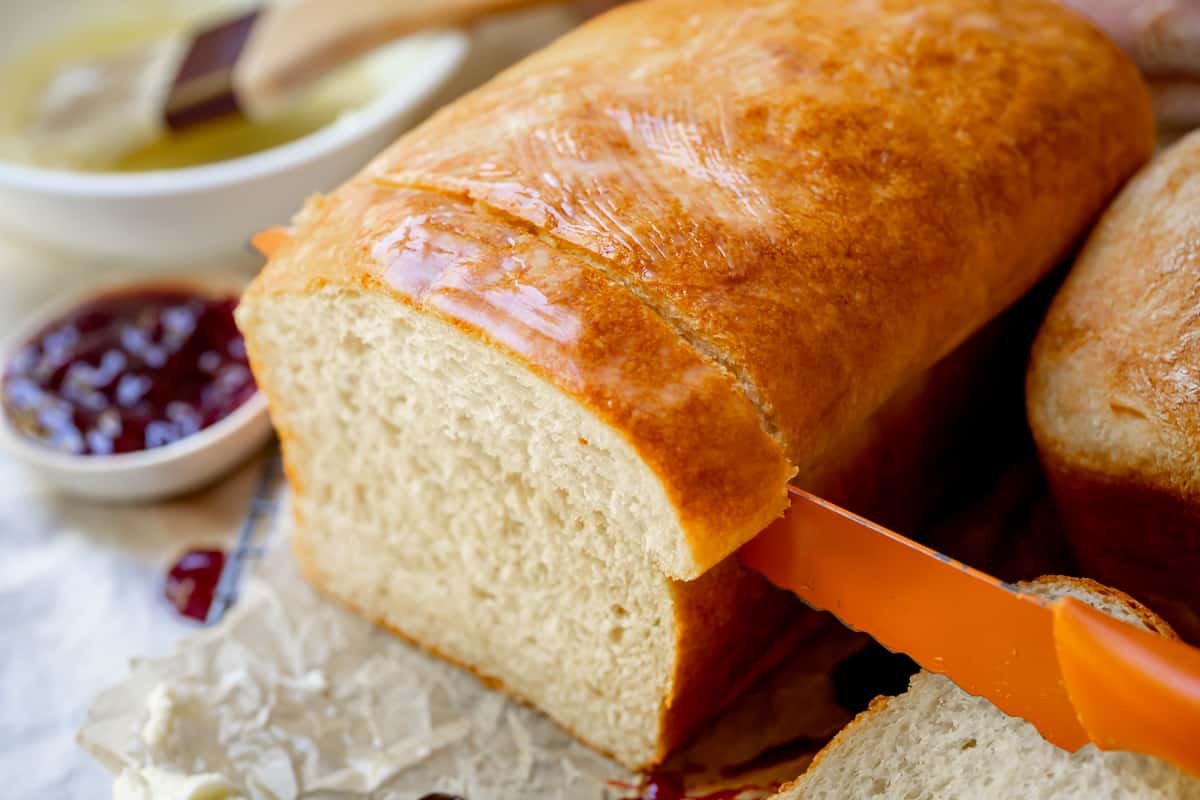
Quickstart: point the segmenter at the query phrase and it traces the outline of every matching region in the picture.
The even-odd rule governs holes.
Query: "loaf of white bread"
[[[1090,744],[1072,753],[1048,743],[1029,722],[1006,715],[988,700],[968,694],[944,676],[922,671],[912,678],[908,691],[899,696],[878,698],[820,752],[806,773],[779,793],[773,800],[952,800],[956,798],[987,798],[996,800],[1200,800],[1200,779],[1150,756],[1120,751],[1102,751]],[[1177,638],[1165,621],[1129,596],[1090,580],[1046,576],[1023,587],[1045,597],[1074,596],[1115,617],[1172,638]]]
[[[590,22],[431,118],[331,195],[311,199],[237,311],[252,363],[280,435],[293,496],[295,548],[310,580],[333,598],[541,708],[584,740],[634,768],[653,764],[766,669],[810,623],[798,601],[741,568],[731,554],[783,511],[789,479],[891,524],[918,503],[923,473],[986,363],[954,349],[1050,271],[1152,148],[1150,100],[1134,66],[1099,31],[1049,0],[653,0],[618,8]]]
[[[1167,618],[1185,639],[1200,644],[1200,132],[1195,132],[1160,154],[1126,187],[1095,228],[1056,298],[1039,334],[1029,367],[1027,392],[1029,420],[1068,535],[1084,572],[1144,599]]]

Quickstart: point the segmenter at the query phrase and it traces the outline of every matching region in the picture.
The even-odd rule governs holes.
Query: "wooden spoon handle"
[[[396,38],[424,30],[463,25],[490,14],[539,4],[548,0],[283,0],[265,8],[255,25],[250,39],[235,68],[233,80],[240,106],[251,116],[264,115],[285,102],[294,92],[338,66]]]

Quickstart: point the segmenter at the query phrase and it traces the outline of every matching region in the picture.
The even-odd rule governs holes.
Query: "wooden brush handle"
[[[297,90],[342,64],[396,38],[424,30],[467,24],[489,14],[543,3],[548,0],[282,0],[265,8],[255,25],[249,41],[235,68],[234,83],[240,106],[254,117],[278,106]]]

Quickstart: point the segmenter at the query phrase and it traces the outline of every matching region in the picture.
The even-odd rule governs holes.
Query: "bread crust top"
[[[274,292],[305,292],[331,283],[349,285],[360,291],[384,292],[490,342],[575,398],[626,438],[661,481],[686,536],[650,553],[669,576],[694,578],[780,514],[786,501],[783,486],[793,473],[775,442],[764,432],[758,414],[730,376],[695,352],[645,306],[573,256],[544,243],[536,234],[478,207],[430,192],[381,186],[368,180],[349,183],[329,198],[313,200],[298,221],[298,233],[280,249],[243,299],[247,311]],[[247,339],[252,363],[256,355],[252,334]],[[580,447],[597,445],[580,438]]]
[[[1126,56],[1089,24],[1046,0],[655,0],[606,13],[444,110],[397,142],[340,191],[313,201],[297,223],[296,241],[281,251],[251,290],[251,298],[328,281],[381,288],[405,299],[420,270],[433,269],[437,290],[418,301],[529,364],[620,430],[663,481],[684,525],[682,553],[661,558],[669,575],[694,578],[733,551],[783,509],[785,480],[822,462],[893,394],[1016,299],[1064,255],[1077,235],[1152,148],[1152,123],[1147,90]],[[558,267],[529,273],[530,288],[555,294],[558,311],[577,312],[606,335],[582,350],[534,331],[530,305],[489,305],[489,280],[512,269],[512,246],[521,259],[538,252]],[[398,264],[417,215],[437,215],[429,203],[455,210],[455,225],[472,229],[471,216],[488,217],[491,233],[471,232],[437,257]],[[649,391],[611,391],[613,358],[639,375],[639,387],[679,387],[681,374],[704,376],[687,416]],[[450,309],[452,291],[472,299]],[[684,359],[700,372],[679,372]]]
[[[1194,132],[1165,151],[1132,180],[1098,223],[1059,292],[1035,342],[1027,380],[1029,420],[1044,456],[1059,467],[1119,482],[1133,482],[1186,499],[1200,500],[1200,132]]]
[[[1147,92],[1133,64],[1097,30],[1056,3],[1033,0],[660,0],[619,8],[562,39],[435,116],[374,161],[370,173],[397,185],[434,187],[482,201],[591,253],[598,265],[635,291],[687,339],[737,375],[801,472],[830,454],[851,427],[1010,303],[1060,260],[1124,180],[1152,152],[1152,120]]]

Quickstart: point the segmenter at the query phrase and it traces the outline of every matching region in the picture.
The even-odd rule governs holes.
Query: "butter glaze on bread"
[[[1061,257],[1152,145],[1149,100],[1135,69],[1097,30],[1051,3],[1022,0],[774,2],[661,0],[616,10],[523,62],[397,142],[368,169],[378,180],[469,196],[588,252],[595,265],[642,299],[699,350],[738,378],[792,463],[802,468],[823,459],[865,415],[1023,293]],[[692,577],[712,564],[699,556],[678,577]]]
[[[932,464],[946,431],[897,429],[927,411],[950,424],[961,409],[933,392],[932,367],[1051,268],[1152,145],[1147,92],[1125,57],[1091,27],[1049,2],[679,2],[660,0],[619,9],[594,21],[430,119],[335,193],[311,201],[238,310],[255,373],[270,402],[294,492],[296,548],[312,582],[360,611],[533,702],[587,741],[633,767],[654,763],[765,668],[809,623],[797,601],[740,568],[729,555],[781,512],[791,476],[858,509],[882,515],[920,506],[923,498],[888,494],[873,473]],[[901,439],[915,442],[885,465],[870,458]]]
[[[1134,593],[1156,606],[1187,639],[1200,643],[1200,134],[1193,133],[1156,157],[1122,192],[1093,232],[1053,304],[1037,340],[1028,375],[1028,413],[1043,462],[1077,556],[1086,572]]]

